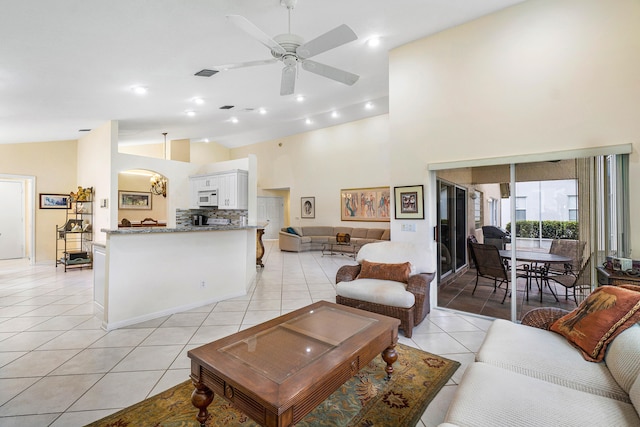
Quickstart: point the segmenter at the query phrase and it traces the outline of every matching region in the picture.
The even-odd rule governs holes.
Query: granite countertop
[[[110,234],[151,234],[160,233],[193,232],[218,231],[243,230],[263,228],[264,224],[257,224],[239,225],[230,224],[226,225],[217,225],[193,226],[173,228],[161,227],[124,227],[113,230],[109,229],[101,229],[101,231]]]

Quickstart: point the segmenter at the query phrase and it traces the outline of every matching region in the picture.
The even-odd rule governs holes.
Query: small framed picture
[[[301,197],[301,218],[315,218],[315,197]]]
[[[424,204],[423,185],[414,185],[416,186],[394,187],[395,203],[395,219],[424,219]]]
[[[150,210],[152,209],[152,197],[150,192],[119,191],[118,204],[118,209]]]
[[[70,194],[55,194],[39,193],[39,209],[66,209],[69,207],[70,199]]]

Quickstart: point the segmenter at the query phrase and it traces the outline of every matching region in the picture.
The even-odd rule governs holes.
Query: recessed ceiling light
[[[369,38],[367,42],[367,45],[372,48],[379,46],[381,42],[380,38],[378,36],[374,36],[370,38]]]
[[[301,102],[303,102],[305,99],[306,98],[302,95],[297,95],[296,97],[296,101]]]
[[[263,108],[259,108],[258,113],[259,111],[259,114],[263,115],[267,113],[267,110]]]
[[[185,112],[188,116],[192,117],[196,115],[195,111],[189,110]]]
[[[143,86],[136,86],[132,88],[133,92],[138,95],[143,95],[147,93],[148,91],[149,90],[145,87]]]
[[[337,111],[333,111],[331,114],[332,119],[333,118],[335,118],[339,117],[339,115]]]
[[[206,138],[202,141],[205,143],[209,143],[210,142],[208,138]]]
[[[205,103],[205,101],[201,98],[197,97],[193,99],[193,102],[198,105],[201,105]]]
[[[367,102],[365,105],[365,109],[368,109],[369,110],[374,108],[374,104],[371,102]]]
[[[313,123],[314,122],[310,119],[308,118],[305,120],[305,124],[309,125]]]
[[[231,117],[230,120],[230,122],[236,124],[234,123],[238,123],[239,119],[238,121],[237,117]]]

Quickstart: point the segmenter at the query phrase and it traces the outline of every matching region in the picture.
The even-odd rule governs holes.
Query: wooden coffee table
[[[188,356],[191,360],[191,378],[195,387],[191,401],[199,411],[196,418],[203,427],[208,416],[207,406],[213,401],[214,392],[223,397],[262,426],[289,426],[298,422],[380,353],[387,365],[385,371],[390,378],[397,355],[395,349],[400,320],[324,301],[320,301],[311,305],[189,351]]]

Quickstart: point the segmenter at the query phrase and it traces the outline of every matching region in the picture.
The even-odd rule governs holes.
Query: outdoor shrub
[[[570,239],[579,240],[578,221],[564,221],[548,220],[546,221],[542,221],[542,238],[549,239]],[[516,237],[527,238],[540,238],[540,222],[536,221],[516,221]],[[511,232],[511,223],[507,223],[506,229]]]

